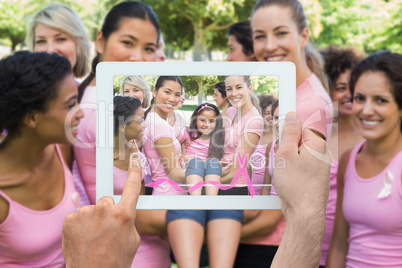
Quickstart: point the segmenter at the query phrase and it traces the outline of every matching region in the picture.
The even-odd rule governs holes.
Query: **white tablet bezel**
[[[113,194],[113,77],[135,75],[150,76],[173,75],[177,76],[228,75],[248,75],[252,76],[269,75],[278,77],[279,107],[280,119],[290,111],[296,111],[296,76],[294,63],[289,62],[101,62],[96,68],[96,94],[97,98],[96,135],[96,200],[104,196],[112,196],[117,203],[122,196]],[[169,196],[159,195],[146,196],[142,194],[138,200],[137,209],[238,209],[242,210],[253,209],[280,209],[280,199],[276,196],[203,196],[173,195]],[[281,134],[283,121],[281,119],[279,129]]]

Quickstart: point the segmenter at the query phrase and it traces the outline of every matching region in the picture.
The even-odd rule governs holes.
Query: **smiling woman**
[[[55,5],[52,5],[43,9],[36,14],[29,27],[26,38],[26,43],[30,51],[39,52],[56,53],[67,58],[70,62],[75,77],[82,77],[87,74],[88,70],[89,54],[90,44],[83,24],[79,17],[72,9],[64,5],[59,4]]]
[[[80,197],[75,190],[73,178],[57,143],[64,144],[71,142],[68,136],[77,136],[77,127],[83,116],[77,100],[77,85],[71,72],[70,62],[65,58],[54,54],[24,52],[16,52],[14,55],[0,61],[0,132],[5,129],[8,134],[0,146],[0,216],[0,267],[16,266],[35,267],[63,267],[64,263],[61,247],[63,222],[65,217],[79,208]]]

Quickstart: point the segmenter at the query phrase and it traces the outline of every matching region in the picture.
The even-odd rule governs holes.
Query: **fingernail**
[[[289,112],[286,117],[285,124],[288,125],[293,125],[297,123],[297,114],[293,112]]]

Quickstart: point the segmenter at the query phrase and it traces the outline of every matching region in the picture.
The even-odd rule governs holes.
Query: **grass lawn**
[[[180,109],[177,110],[185,111],[189,111],[193,112],[198,105],[188,105],[184,104]]]

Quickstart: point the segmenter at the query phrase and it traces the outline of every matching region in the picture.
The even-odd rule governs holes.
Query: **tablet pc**
[[[296,80],[294,63],[288,62],[170,62],[102,62],[97,66],[96,85],[97,109],[96,131],[97,135],[96,148],[96,200],[104,196],[112,196],[117,203],[121,196],[114,194],[113,163],[113,100],[114,96],[113,87],[113,81],[120,77],[137,75],[145,77],[149,81],[160,76],[201,77],[214,76],[219,78],[237,75],[253,77],[252,81],[264,81],[263,77],[276,77],[277,92],[279,99],[279,130],[281,134],[284,115],[290,111],[296,111]],[[242,210],[251,209],[280,209],[280,199],[276,196],[262,195],[189,195],[141,195],[138,201],[137,209],[238,209]],[[181,188],[186,189],[185,185],[179,184]],[[258,87],[253,85],[254,90]],[[262,185],[253,185],[257,187]]]

